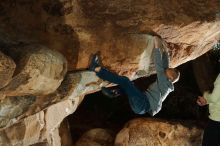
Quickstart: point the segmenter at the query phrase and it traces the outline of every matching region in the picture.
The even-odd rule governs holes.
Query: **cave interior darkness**
[[[213,86],[213,82],[217,76],[219,72],[220,67],[218,63],[219,50],[213,50],[194,60],[186,63],[178,67],[181,73],[180,80],[174,84],[176,90],[170,94],[166,99],[163,104],[162,110],[156,115],[152,118],[158,118],[171,120],[178,121],[189,120],[197,123],[195,124],[203,128],[204,128],[208,118],[208,110],[207,106],[203,107],[199,107],[196,103],[197,96],[202,95],[201,88],[205,88],[211,90]],[[126,96],[124,95],[118,97],[113,99],[108,98],[99,91],[95,93],[87,95],[81,104],[75,112],[66,118],[69,124],[71,134],[73,142],[76,142],[82,135],[82,134],[91,129],[98,128],[110,129],[112,133],[117,134],[129,120],[140,117],[150,117],[150,114],[140,115],[134,114],[131,110]],[[135,80],[134,83],[142,90],[146,89],[149,85],[151,83],[156,80],[156,74],[149,77],[145,77]],[[202,79],[205,75],[210,80]],[[200,82],[204,80],[210,82]],[[118,88],[117,86],[109,88]],[[205,72],[208,70],[208,73]],[[204,76],[201,76],[202,73]],[[208,69],[206,68],[208,65]],[[203,84],[202,86],[199,84]]]

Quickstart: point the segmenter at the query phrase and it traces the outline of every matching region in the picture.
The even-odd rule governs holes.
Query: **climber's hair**
[[[175,68],[168,68],[167,71],[169,71],[171,76],[173,77],[171,78],[169,78],[172,83],[174,83],[178,81],[180,77],[180,73],[179,70],[178,70]]]
[[[174,72],[176,73],[175,76],[174,80],[172,82],[174,83],[178,81],[180,77],[180,71],[178,69],[174,68]]]

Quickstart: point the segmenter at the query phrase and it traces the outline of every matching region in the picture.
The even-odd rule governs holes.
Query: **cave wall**
[[[68,68],[71,70],[84,69],[87,67],[89,56],[93,53],[100,51],[103,60],[103,64],[118,72],[129,75],[129,73],[136,71],[141,59],[140,57],[146,50],[148,55],[152,52],[148,48],[149,40],[146,34],[158,34],[168,42],[172,58],[172,66],[176,66],[182,63],[195,58],[204,53],[209,49],[214,39],[219,33],[219,17],[219,8],[220,4],[218,0],[212,0],[208,1],[204,0],[187,1],[175,0],[164,1],[150,0],[151,1],[143,0],[139,1],[131,0],[112,0],[108,1],[82,0],[42,0],[38,1],[18,0],[13,1],[8,0],[1,2],[0,25],[0,30],[1,34],[0,39],[3,44],[10,45],[22,43],[38,43],[46,46],[51,49],[57,50],[64,54],[69,63]]]
[[[41,142],[51,145],[60,145],[60,142],[54,142],[59,134],[58,126],[65,117],[74,112],[86,94],[99,90],[101,85],[106,85],[92,73],[83,70],[87,68],[90,56],[96,52],[100,52],[102,63],[110,69],[122,75],[126,75],[132,79],[151,74],[155,72],[152,62],[152,56],[153,44],[152,35],[160,35],[165,42],[165,45],[171,58],[171,67],[175,67],[190,60],[194,59],[210,50],[216,38],[220,37],[220,19],[219,10],[220,4],[219,0],[196,0],[192,1],[188,0],[183,1],[179,0],[157,1],[159,0],[142,0],[138,1],[132,0],[47,0],[6,0],[1,2],[0,7],[0,49],[2,52],[1,58],[6,58],[0,69],[0,81],[4,80],[1,84],[0,94],[1,98],[0,109],[1,138],[0,143],[11,145],[21,144],[22,145],[28,145]],[[23,129],[23,134],[16,135],[14,131],[20,129],[19,124]],[[39,130],[35,134],[31,134],[32,125]],[[7,73],[4,73],[6,67],[8,69]]]

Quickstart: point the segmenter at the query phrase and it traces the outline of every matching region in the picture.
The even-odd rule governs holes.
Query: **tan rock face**
[[[113,144],[113,140],[114,140],[112,135],[109,131],[105,129],[101,129],[97,128],[98,129],[93,129],[89,131],[84,134],[83,135],[77,142],[75,145],[76,146],[112,146]]]
[[[73,146],[72,137],[71,138],[71,133],[68,120],[66,118],[61,124],[59,128],[59,133],[61,141],[61,146]]]
[[[1,128],[7,125],[10,121],[11,120],[19,116],[28,110],[31,105],[35,102],[36,97],[32,96],[18,96],[16,97],[8,97],[2,100],[1,99],[0,106],[0,114],[1,112],[0,121],[0,128]]]
[[[1,145],[10,146],[18,145],[25,146],[37,143],[45,142],[44,141],[45,132],[43,130],[43,126],[45,125],[44,116],[44,112],[40,112],[40,113],[33,116],[31,116],[23,121],[16,124],[5,130],[1,130],[0,133],[0,143]]]
[[[11,80],[16,66],[13,60],[12,59],[1,52],[0,53],[0,89],[7,85]]]
[[[4,103],[1,105],[2,109],[0,112],[4,113],[6,115],[12,115],[11,118],[2,117],[1,122],[2,129],[0,129],[0,145],[2,143],[9,146],[14,145],[18,143],[25,146],[40,143],[38,144],[46,145],[61,146],[62,141],[59,134],[59,128],[60,124],[67,116],[75,111],[86,93],[94,92],[94,91],[99,89],[101,81],[97,78],[93,72],[85,71],[74,73],[68,73],[65,79],[55,93],[51,94],[47,96],[37,97],[34,103],[29,101],[30,99],[21,98],[15,103],[7,98],[4,100],[8,101],[8,105]],[[21,129],[19,125],[22,125],[23,129],[22,130],[23,134],[18,133],[13,131],[18,131]],[[19,111],[24,111],[17,114],[13,113],[15,112],[17,113],[17,109],[12,111],[9,109],[16,109],[17,107]],[[29,107],[28,112],[24,107]],[[10,104],[11,101],[16,104]],[[33,129],[37,129],[35,131],[33,134]],[[15,133],[10,135],[7,133]],[[24,105],[20,107],[19,105]],[[14,106],[17,104],[18,106]]]
[[[27,112],[31,114],[35,113],[48,106],[48,102],[51,104],[61,100],[64,95],[63,95],[55,100],[47,97],[44,101],[40,100],[43,99],[35,96],[39,96],[47,95],[56,91],[56,90],[60,85],[63,80],[67,70],[67,62],[65,58],[59,53],[51,50],[43,46],[37,45],[29,45],[27,46],[21,47],[14,49],[11,48],[11,51],[16,50],[12,56],[15,61],[16,59],[17,67],[13,77],[6,87],[2,88],[0,91],[1,96],[0,109],[0,126],[1,128],[7,125],[10,125],[14,118],[20,116],[24,117],[25,115],[22,116],[23,113]],[[8,76],[12,76],[10,70],[14,68],[7,67],[4,71],[9,71]],[[9,60],[6,65],[10,65],[10,60]],[[55,93],[52,97],[56,96],[60,96]],[[7,75],[5,81],[8,81]],[[2,68],[5,67],[3,63]],[[41,105],[39,108],[38,104]],[[6,60],[1,60],[2,62]],[[60,88],[65,88],[64,86]],[[41,103],[38,102],[41,101]]]
[[[149,119],[138,119],[130,121],[119,133],[118,133],[115,141],[115,145],[118,146],[184,146],[201,146],[202,130],[195,127],[195,125],[184,122],[182,124],[178,122],[174,122],[158,120],[154,119],[155,120]],[[184,126],[187,125],[189,126]]]
[[[136,0],[111,0],[107,1],[97,0],[84,0],[80,1],[76,0],[55,0],[33,1],[19,0],[17,1],[5,1],[1,3],[1,7],[0,20],[1,20],[0,29],[1,34],[0,41],[6,44],[32,43],[33,42],[42,44],[52,49],[57,50],[64,54],[68,61],[70,70],[83,69],[87,67],[88,61],[91,54],[100,50],[104,65],[122,74],[131,76],[132,72],[136,71],[139,66],[141,58],[146,50],[150,56],[152,51],[148,49],[148,41],[146,34],[157,34],[162,36],[169,44],[169,49],[171,52],[173,67],[189,60],[193,59],[209,50],[212,45],[214,38],[220,33],[219,11],[220,4],[218,0],[212,0],[208,1],[202,0],[196,0],[192,2],[188,0],[184,1],[180,0],[171,0],[160,2],[153,0],[142,0],[137,2]]]
[[[55,51],[53,51],[43,46],[37,45],[28,45],[30,46],[26,46],[19,48],[15,48],[18,50],[17,54],[17,58],[14,59],[17,60],[18,65],[16,69],[16,73],[9,84],[1,90],[7,96],[12,96],[35,95],[46,95],[55,91],[60,85],[66,73],[67,69],[67,62],[65,58],[59,53]],[[19,53],[19,51],[22,51],[22,52]],[[27,51],[23,51],[24,50],[28,50]]]

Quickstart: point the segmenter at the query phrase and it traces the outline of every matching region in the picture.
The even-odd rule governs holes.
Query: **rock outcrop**
[[[113,146],[114,142],[114,139],[111,132],[109,132],[109,130],[97,128],[98,129],[94,129],[90,130],[83,134],[83,136],[76,142],[75,146]]]
[[[100,81],[93,72],[89,72],[81,71],[83,72],[69,73],[66,76],[66,77],[59,88],[58,88],[56,92],[47,96],[40,96],[36,98],[36,101],[29,106],[29,109],[21,115],[19,117],[15,116],[6,122],[2,123],[2,126],[6,126],[0,130],[0,144],[2,143],[9,146],[18,144],[26,146],[26,145],[30,145],[38,143],[45,143],[49,145],[57,145],[55,146],[61,145],[61,140],[59,137],[59,128],[60,124],[69,114],[73,113],[81,102],[85,94],[92,92],[100,88]],[[18,131],[22,129],[22,133],[16,133],[13,131]],[[10,108],[6,112],[5,115],[9,114]],[[12,132],[14,134],[8,134]]]
[[[150,34],[158,34],[167,41],[172,58],[172,66],[174,67],[195,58],[209,50],[212,45],[214,38],[220,34],[219,10],[220,4],[218,0],[212,0],[208,1],[202,0],[188,1],[176,0],[178,1],[171,0],[160,2],[153,0],[144,0],[140,1],[130,0],[111,0],[107,1],[83,0],[56,0],[34,1],[19,0],[15,1],[5,1],[1,3],[0,23],[0,40],[3,44],[38,43],[46,46],[49,48],[60,51],[67,59],[69,63],[69,70],[86,69],[90,55],[95,52],[100,51],[103,60],[103,64],[116,71],[126,75],[130,75],[139,68],[141,62],[145,62],[145,60],[153,52],[149,47],[150,40],[146,37]],[[152,69],[148,71],[152,72]]]
[[[5,0],[0,3],[0,45],[1,49],[6,55],[0,53],[0,82],[0,94],[1,98],[0,109],[0,123],[2,128],[0,132],[0,143],[6,145],[29,145],[39,143],[53,145],[61,145],[56,141],[59,134],[58,129],[59,125],[65,117],[74,112],[86,94],[94,92],[100,89],[102,81],[97,78],[94,73],[83,71],[87,68],[90,56],[95,52],[99,52],[104,66],[122,75],[126,75],[132,79],[151,74],[155,72],[152,59],[153,46],[152,35],[160,35],[165,42],[166,48],[171,58],[170,66],[175,67],[187,61],[192,60],[210,50],[216,38],[220,37],[220,18],[219,11],[220,5],[219,0],[196,0],[192,1],[172,0],[163,1],[147,0],[138,1],[134,0],[49,0],[32,1],[26,0]],[[20,128],[23,133],[14,132]],[[66,75],[67,61],[68,63],[68,72]],[[34,128],[36,132],[32,133]],[[15,63],[17,66],[15,70]]]
[[[73,146],[73,142],[72,140],[71,133],[68,120],[66,119],[60,124],[59,131],[59,137],[57,138],[60,138],[61,144],[63,146]]]
[[[67,62],[65,58],[59,53],[55,51],[53,51],[43,46],[37,45],[27,45],[29,46],[24,46],[19,48],[12,49],[14,50],[16,49],[15,54],[13,56],[14,60],[16,60],[17,66],[14,76],[7,86],[0,90],[7,96],[13,96],[36,95],[46,95],[50,93],[52,93],[60,86],[61,82],[62,82],[67,70]]]
[[[10,81],[4,88],[0,89],[1,100],[0,105],[0,127],[5,127],[3,126],[9,125],[9,121],[13,121],[13,119],[21,115],[27,111],[30,113],[32,104],[36,104],[35,99],[36,101],[36,96],[41,96],[50,94],[55,92],[60,85],[63,80],[67,70],[67,62],[65,58],[60,53],[51,50],[43,46],[35,45],[23,46],[25,47],[16,48],[16,50],[12,56],[12,58],[16,61],[17,65],[16,71],[14,63],[12,66],[8,67],[7,66],[11,65],[12,61],[8,59],[7,61],[3,60],[0,61],[5,62],[7,68],[3,72],[9,71],[5,76],[6,81],[8,82],[8,78],[7,75],[11,77]],[[12,72],[15,70],[14,76],[12,78]],[[40,103],[45,109],[44,103]],[[3,63],[2,68],[5,67]]]
[[[4,127],[5,126],[10,123],[10,121],[26,112],[35,101],[36,97],[34,96],[17,96],[15,97],[6,97],[5,99],[1,100],[0,105],[0,114],[1,112],[0,121],[0,128]]]
[[[118,133],[115,142],[115,146],[184,146],[201,146],[202,130],[198,128],[197,128],[188,122],[184,122],[182,123],[178,122],[174,122],[155,119],[154,120],[150,119],[137,119],[131,121],[127,123],[123,129]]]
[[[1,52],[0,53],[0,89],[7,85],[11,80],[16,66],[13,60],[12,59]]]

